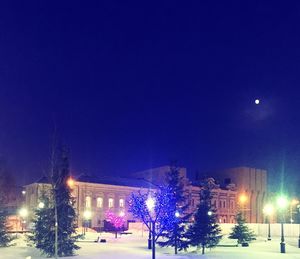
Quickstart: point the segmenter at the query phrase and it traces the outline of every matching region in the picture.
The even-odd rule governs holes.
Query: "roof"
[[[81,175],[75,179],[80,182],[94,183],[103,184],[114,185],[125,186],[143,188],[155,188],[155,186],[150,182],[145,179],[141,178],[134,178],[122,177],[118,177],[100,176],[102,177],[91,175]]]
[[[99,176],[83,174],[76,177],[74,177],[76,181],[80,182],[93,183],[112,185],[125,186],[141,188],[155,188],[155,185],[143,178],[136,178],[120,177],[100,176]],[[45,184],[49,183],[49,180],[44,176],[35,182],[36,183]]]

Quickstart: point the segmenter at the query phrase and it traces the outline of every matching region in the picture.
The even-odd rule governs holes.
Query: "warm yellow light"
[[[241,202],[242,204],[246,202],[247,200],[247,196],[245,194],[241,194],[239,197],[240,204]]]
[[[91,219],[92,214],[90,210],[85,210],[83,214],[84,219],[88,220]]]
[[[124,217],[125,215],[124,211],[121,211],[119,214],[120,217]]]
[[[274,207],[270,204],[266,204],[264,208],[263,209],[263,213],[268,216],[271,216],[274,212]]]
[[[23,218],[27,217],[28,215],[28,210],[25,208],[21,208],[19,212],[19,215]]]
[[[294,198],[291,202],[291,205],[294,206],[298,204],[299,202],[299,200],[295,199]]]
[[[69,188],[73,189],[75,184],[75,182],[73,178],[71,177],[69,177],[67,181],[67,186],[68,184]]]

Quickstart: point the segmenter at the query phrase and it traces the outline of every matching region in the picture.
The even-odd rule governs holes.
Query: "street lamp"
[[[178,219],[180,216],[180,215],[179,211],[176,211],[175,214],[175,220],[176,218],[175,227],[175,254],[177,254],[178,244],[177,236],[178,234]]]
[[[38,207],[39,209],[43,209],[45,206],[44,202],[39,202]]]
[[[88,222],[91,218],[92,214],[90,210],[85,210],[83,214],[84,220],[84,226],[83,231],[84,229],[84,236],[87,230],[87,226]]]
[[[298,217],[299,231],[298,244],[298,248],[300,248],[300,205],[297,205],[298,211]]]
[[[67,180],[67,184],[70,189],[73,189],[75,185],[75,182],[73,178],[71,177],[70,176]]]
[[[293,199],[290,204],[290,223],[292,224],[294,221],[293,216],[294,212],[293,211],[293,207],[297,205],[298,203],[299,205],[299,200],[295,199]]]
[[[270,241],[271,239],[271,234],[270,225],[271,217],[273,214],[274,213],[274,209],[272,205],[270,204],[266,204],[263,210],[263,212],[266,216],[268,220],[268,239],[266,240]]]
[[[280,251],[281,253],[285,253],[285,248],[284,231],[284,219],[283,210],[287,208],[288,204],[288,201],[286,197],[282,196],[281,196],[277,198],[277,205],[281,214],[281,234]]]
[[[246,219],[246,208],[245,210],[246,203],[248,199],[249,198],[245,195],[247,194],[241,194],[239,197],[239,201],[241,209],[244,219]]]
[[[28,215],[28,211],[27,208],[24,207],[19,210],[19,214],[21,218],[21,224],[22,232],[23,232],[25,224],[26,224],[26,220],[25,220]]]
[[[151,232],[152,232],[152,259],[155,259],[155,235],[156,237],[155,230],[155,222],[152,217],[152,216],[154,212],[155,205],[155,201],[150,195],[146,201],[146,205],[150,215],[151,222],[149,234],[149,238],[148,243],[150,241],[151,243],[151,239],[150,232]],[[152,231],[151,231],[151,227],[152,227]]]

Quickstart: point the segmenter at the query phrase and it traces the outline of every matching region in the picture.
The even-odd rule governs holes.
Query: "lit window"
[[[85,201],[85,207],[87,208],[91,208],[91,197],[90,196],[86,196]]]
[[[120,208],[124,208],[124,199],[120,199],[119,202],[119,206]]]
[[[109,208],[113,208],[114,206],[114,199],[113,198],[109,198],[108,201],[108,206]]]
[[[103,198],[102,197],[98,197],[97,200],[97,206],[98,208],[102,208],[103,206]]]

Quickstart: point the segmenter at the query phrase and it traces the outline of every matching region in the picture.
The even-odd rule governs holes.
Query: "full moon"
[[[256,105],[260,104],[260,100],[259,99],[255,99],[255,103]]]

